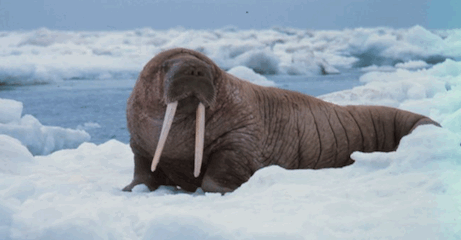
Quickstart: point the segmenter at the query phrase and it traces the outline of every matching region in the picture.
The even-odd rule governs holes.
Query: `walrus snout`
[[[168,85],[166,88],[166,102],[168,103],[178,101],[193,96],[195,97],[202,103],[207,107],[214,106],[216,92],[214,87],[210,79],[202,77],[194,77],[182,76],[170,80]]]
[[[180,60],[172,61],[172,66],[168,68],[168,70],[165,76],[165,97],[166,103],[169,103],[181,100],[189,97],[194,96],[207,107],[214,105],[216,96],[216,90],[213,81],[211,67],[206,63],[198,59],[191,58],[193,59]]]

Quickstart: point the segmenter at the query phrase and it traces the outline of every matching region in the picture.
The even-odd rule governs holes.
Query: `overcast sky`
[[[285,26],[298,28],[319,29],[337,29],[365,27],[387,26],[397,28],[407,28],[418,24],[429,29],[440,29],[461,28],[461,0],[264,0],[123,0],[0,0],[0,30],[28,30],[43,27],[62,30],[122,30],[149,27],[156,29],[167,29],[179,26],[196,29],[208,29],[221,28],[227,26],[235,26],[241,29],[254,29],[269,28],[273,26]]]

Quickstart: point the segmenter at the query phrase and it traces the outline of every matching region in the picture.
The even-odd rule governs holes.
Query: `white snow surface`
[[[427,63],[421,60],[417,60],[415,61],[411,61],[403,63],[398,63],[394,66],[397,68],[412,69],[419,69],[428,68],[430,65]]]
[[[123,31],[59,31],[43,28],[30,31],[0,31],[0,84],[33,84],[79,78],[135,78],[146,62],[161,51],[175,47],[183,47],[197,50],[207,55],[225,70],[238,66],[246,66],[261,74],[282,74],[309,75],[339,73],[338,69],[373,66],[389,66],[410,61],[423,61],[429,64],[440,62],[447,58],[461,59],[461,30],[430,31],[418,25],[407,29],[377,28],[367,28],[347,29],[335,31],[311,30],[276,27],[264,30],[239,30],[232,27],[214,30],[193,30],[178,28],[167,30],[156,30],[147,28]]]
[[[275,82],[269,80],[265,77],[264,76],[254,72],[252,69],[244,66],[238,66],[226,71],[229,73],[243,80],[245,80],[261,86],[275,86]]]
[[[0,134],[7,135],[17,139],[34,155],[46,155],[54,151],[69,148],[77,148],[82,142],[90,140],[90,135],[83,130],[66,129],[61,127],[51,126],[45,126],[40,123],[38,119],[31,115],[26,115],[22,116],[23,103],[13,100],[0,98]]]
[[[120,192],[133,178],[133,156],[128,145],[114,140],[98,145],[86,142],[75,149],[59,150],[45,156],[34,156],[20,142],[9,136],[0,135],[0,239],[233,239],[461,239],[461,61],[448,60],[426,69],[417,70],[397,69],[392,72],[367,72],[360,80],[366,84],[349,90],[323,95],[322,99],[340,104],[356,104],[387,105],[424,114],[441,123],[442,127],[422,126],[402,139],[396,152],[352,153],[355,164],[339,169],[303,170],[286,170],[276,166],[260,169],[249,181],[233,192],[225,195],[204,193],[200,190],[192,194],[168,186],[149,193],[144,185],[136,187],[132,193]],[[327,47],[340,46],[348,31],[359,51],[358,35],[362,36],[369,45],[380,46],[379,42],[400,43],[389,47],[384,53],[398,57],[407,56],[403,52],[419,53],[417,47],[429,49],[424,54],[437,53],[457,41],[447,32],[443,38],[420,27],[405,30],[377,29],[361,29],[338,31],[303,32],[314,34],[310,38],[324,38],[339,44],[324,43]],[[248,39],[261,39],[272,34],[296,38],[302,30],[290,29],[274,29],[263,32],[249,31],[234,32],[230,30],[202,31],[170,30],[162,33],[179,35],[174,39],[177,45],[190,39],[193,34],[198,39],[217,37],[214,33],[247,35]],[[47,48],[64,43],[83,33],[64,33],[46,30],[55,37],[31,40],[23,46],[39,46]],[[132,32],[134,39],[148,33],[158,40],[164,36],[152,30],[145,29]],[[6,112],[9,116],[17,116],[19,103]],[[150,44],[172,44],[168,39]],[[101,33],[93,39],[111,39]],[[17,124],[19,117],[7,117]],[[434,43],[443,45],[433,50]],[[453,48],[450,55],[460,50]],[[93,122],[86,127],[97,127]],[[275,42],[274,49],[282,46]],[[417,46],[407,44],[414,41]],[[119,32],[121,37],[127,32]]]
[[[88,130],[97,128],[101,128],[101,127],[98,123],[92,122],[87,122],[82,125],[78,125],[76,129],[79,130]]]
[[[17,101],[9,99],[4,99],[0,98],[0,124],[4,124],[16,121],[20,118],[22,114],[23,106],[22,102]]]

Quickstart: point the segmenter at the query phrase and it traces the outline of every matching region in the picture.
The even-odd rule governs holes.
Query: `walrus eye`
[[[200,171],[202,163],[203,155],[204,140],[205,124],[205,107],[203,103],[199,103],[197,110],[196,117],[196,136],[195,151],[194,172],[194,176],[197,177],[200,175]],[[178,103],[178,101],[168,103],[162,127],[161,132],[157,146],[153,159],[151,167],[151,171],[154,172],[155,171],[160,159],[161,153],[165,144],[168,134],[172,124]]]
[[[172,59],[165,61],[161,66],[161,70],[165,73],[167,73],[175,64],[180,62],[180,60],[178,59]]]
[[[168,72],[170,68],[170,64],[168,62],[164,62],[161,66],[162,71],[164,72]]]

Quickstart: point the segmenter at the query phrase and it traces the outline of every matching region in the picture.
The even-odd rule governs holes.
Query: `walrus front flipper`
[[[230,150],[222,150],[213,154],[210,159],[201,185],[202,190],[206,192],[217,192],[222,193],[231,192],[239,187],[251,177],[253,173],[250,168],[250,164],[245,163],[245,155],[240,154],[236,151]]]
[[[135,154],[134,159],[135,164],[134,173],[133,179],[131,183],[123,188],[122,191],[127,191],[131,192],[134,187],[140,184],[144,184],[148,187],[150,191],[154,191],[161,185],[166,185],[166,177],[164,173],[159,168],[154,172],[149,171],[151,159],[140,156],[142,155]],[[148,166],[147,171],[145,170]]]
[[[129,192],[131,192],[133,188],[137,185],[141,184],[142,183],[136,180],[134,178],[133,181],[128,185],[123,188],[122,191]]]
[[[143,151],[138,150],[137,145],[130,140],[130,145],[134,154],[134,174],[132,182],[121,190],[124,191],[131,191],[135,186],[140,184],[144,184],[148,187],[150,191],[154,191],[161,185],[171,185],[172,183],[165,174],[160,168],[153,172],[150,171],[150,167],[152,162],[152,157],[147,154]]]

